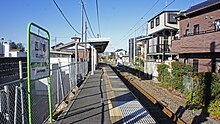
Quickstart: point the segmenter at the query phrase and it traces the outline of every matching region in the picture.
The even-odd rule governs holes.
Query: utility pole
[[[83,35],[84,37],[84,0],[82,0],[82,34],[81,38],[82,36],[81,40],[82,38],[81,42],[85,41],[84,40]]]
[[[136,61],[135,59],[136,55],[135,56],[136,52],[136,28],[135,30],[134,43],[133,41],[134,45],[133,44],[134,52],[133,50],[134,54],[133,60],[134,58],[133,63],[134,65]]]
[[[85,49],[84,53],[85,51],[85,55],[84,58],[85,56],[85,61],[87,61],[87,33],[88,27],[87,26],[87,22],[85,22]]]

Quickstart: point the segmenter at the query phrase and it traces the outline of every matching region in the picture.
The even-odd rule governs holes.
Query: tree
[[[24,52],[25,49],[22,43],[20,42],[18,43],[17,44],[17,49],[20,49],[21,52]]]
[[[25,49],[22,43],[20,42],[16,44],[15,42],[10,42],[9,45],[10,45],[10,49],[19,49],[19,51],[24,52]]]
[[[10,48],[11,49],[17,49],[17,44],[14,42],[9,42]]]

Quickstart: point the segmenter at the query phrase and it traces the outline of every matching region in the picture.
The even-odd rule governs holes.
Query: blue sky
[[[71,41],[71,36],[78,36],[66,22],[58,10],[55,6],[52,0],[1,0],[0,15],[0,38],[5,38],[5,40],[11,40],[17,42],[22,42],[26,47],[27,37],[27,26],[29,22],[33,22],[43,27],[49,31],[51,36],[51,45],[54,45],[54,40],[57,36],[57,42],[61,42],[66,43]],[[99,0],[99,8],[101,32],[101,37],[107,37],[111,38],[110,44],[107,48],[107,51],[112,51],[120,48],[124,49],[128,49],[128,39],[135,36],[134,29],[130,31],[130,30],[153,5],[157,0]],[[68,19],[74,27],[76,29],[81,33],[81,0],[56,0],[56,1]],[[98,34],[97,18],[96,13],[96,0],[84,0],[87,13],[89,18],[95,34]],[[162,8],[165,7],[166,3],[168,4],[174,0],[160,0],[154,8],[137,24],[136,28],[140,27],[144,23],[154,16],[161,12]],[[176,0],[174,3],[164,10],[184,10],[195,4],[205,1],[206,0]],[[136,31],[136,35],[146,35],[146,25],[145,25]],[[126,34],[128,34],[127,37],[122,37]]]

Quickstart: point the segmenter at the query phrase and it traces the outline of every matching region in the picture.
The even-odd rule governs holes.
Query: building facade
[[[11,49],[10,43],[4,40],[4,38],[2,38],[0,44],[0,57],[27,57],[27,52],[23,52],[19,49]]]
[[[172,53],[173,52],[179,53],[179,60],[188,64],[189,64],[193,65],[194,69],[194,71],[199,72],[219,72],[220,70],[220,0],[208,0],[204,2],[199,4],[198,4],[179,14],[178,17],[180,24],[180,39],[178,40],[173,41],[172,49]]]
[[[129,40],[129,52],[128,50],[129,54],[128,52],[129,56],[129,62],[134,63],[135,62],[135,58],[138,57],[138,53],[139,47],[138,43],[139,39],[146,37],[144,36],[137,36],[139,37],[131,38]]]
[[[179,23],[176,18],[179,11],[163,11],[148,21],[147,27],[148,37],[150,37],[147,44],[148,48],[147,55],[149,60],[153,61],[160,62],[168,60],[168,58],[171,58],[171,60],[175,58],[177,54],[171,52],[172,41],[178,36]]]
[[[127,54],[127,51],[123,49],[117,49],[115,52],[116,58],[119,58]]]

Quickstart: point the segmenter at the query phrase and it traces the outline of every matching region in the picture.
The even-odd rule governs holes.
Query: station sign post
[[[50,113],[49,119],[51,123],[52,121],[52,103],[51,90],[50,71],[50,35],[48,31],[41,27],[33,23],[29,23],[28,27],[27,36],[27,45],[28,43],[27,50],[27,58],[28,78],[28,101],[29,119],[29,123],[32,124],[32,114],[33,116],[32,109],[32,100],[31,85],[36,81],[45,78],[47,78],[48,83],[48,87],[49,107],[49,115]],[[40,35],[39,32],[37,33],[34,32],[33,29],[37,29],[37,31],[43,31],[41,32],[45,35]]]

